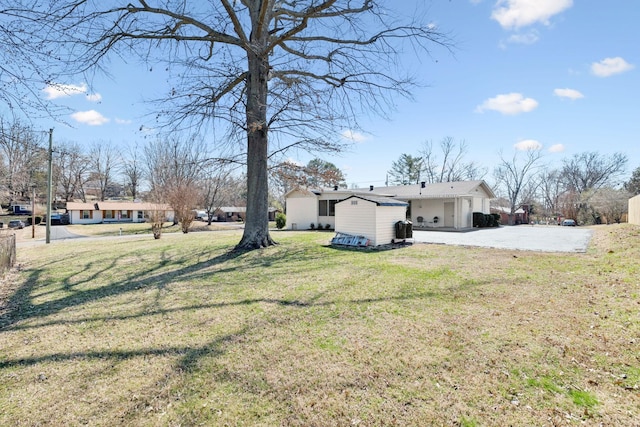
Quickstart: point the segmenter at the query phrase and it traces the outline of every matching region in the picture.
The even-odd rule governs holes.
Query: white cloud
[[[360,143],[364,142],[368,139],[364,134],[347,129],[343,130],[341,134],[344,139],[347,139],[351,141],[356,143]]]
[[[630,70],[634,68],[634,65],[630,64],[620,57],[613,58],[606,58],[599,62],[591,64],[591,70],[593,74],[599,77],[608,77],[612,75],[622,73]]]
[[[87,94],[86,98],[87,98],[88,101],[93,102],[100,102],[102,99],[102,95],[98,93],[95,93],[91,94]]]
[[[128,119],[115,118],[115,122],[118,124],[125,125],[131,124],[132,122],[132,120]]]
[[[517,150],[522,151],[539,150],[543,147],[541,143],[536,140],[530,139],[526,139],[528,140],[523,140],[515,144],[514,146]]]
[[[109,119],[105,117],[97,111],[93,110],[83,111],[77,112],[71,115],[72,118],[78,122],[92,126],[99,126],[109,122]]]
[[[541,23],[545,25],[549,25],[549,19],[553,16],[560,13],[574,5],[572,0],[498,0],[494,7],[491,18],[495,20],[505,29],[515,29],[528,26],[537,23]]]
[[[534,110],[538,106],[538,102],[531,98],[525,98],[521,93],[511,93],[507,94],[501,94],[486,100],[476,108],[476,112],[483,112],[486,110],[490,110],[497,111],[503,114],[510,115],[514,115]]]
[[[554,91],[554,95],[563,98],[568,98],[574,100],[582,98],[584,98],[584,95],[580,92],[576,90],[567,88],[563,88],[565,89],[555,89]]]
[[[82,94],[87,93],[87,87],[86,83],[83,83],[79,85],[51,84],[44,88],[43,91],[46,95],[46,99],[50,100]]]
[[[548,151],[551,153],[557,153],[564,152],[565,150],[565,146],[562,144],[555,144],[550,147],[549,147]]]
[[[529,32],[511,35],[507,40],[508,43],[517,44],[521,44],[530,45],[536,43],[539,39],[539,32],[534,30]]]

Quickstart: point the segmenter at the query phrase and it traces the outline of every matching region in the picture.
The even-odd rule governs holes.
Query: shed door
[[[454,227],[454,203],[452,202],[445,202],[444,205],[444,227]]]

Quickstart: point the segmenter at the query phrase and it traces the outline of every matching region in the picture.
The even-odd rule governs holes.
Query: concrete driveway
[[[414,243],[432,243],[458,245],[545,252],[586,252],[593,230],[587,228],[575,227],[528,225],[506,226],[494,228],[475,229],[471,231],[463,232],[413,231]]]

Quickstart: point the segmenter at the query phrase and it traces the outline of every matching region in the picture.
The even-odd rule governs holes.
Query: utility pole
[[[48,190],[46,216],[46,244],[50,244],[51,226],[51,218],[52,196],[52,155],[53,151],[52,146],[52,141],[53,129],[49,129],[49,134],[48,162]]]
[[[36,186],[34,183],[32,186],[32,216],[31,220],[32,230],[32,239],[36,238],[35,237],[35,202]]]

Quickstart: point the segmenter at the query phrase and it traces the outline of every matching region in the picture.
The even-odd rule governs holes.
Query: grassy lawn
[[[279,246],[243,254],[228,252],[240,239],[240,231],[180,234],[157,240],[70,241],[18,249],[19,269],[3,278],[0,302],[0,425],[189,426],[193,425],[302,426],[412,426],[637,425],[640,416],[640,228],[628,225],[596,227],[590,250],[584,254],[554,254],[421,244],[388,251],[337,250],[326,246],[333,234],[312,232],[273,232]]]
[[[106,223],[104,224],[84,224],[66,225],[67,229],[71,232],[79,235],[100,237],[101,236],[133,235],[144,234],[151,234],[151,224],[147,223]],[[232,226],[237,225],[237,223],[213,223],[209,226],[206,222],[198,221],[193,221],[190,227],[190,232],[227,230]],[[182,233],[180,225],[174,225],[170,222],[163,224],[163,233]]]

